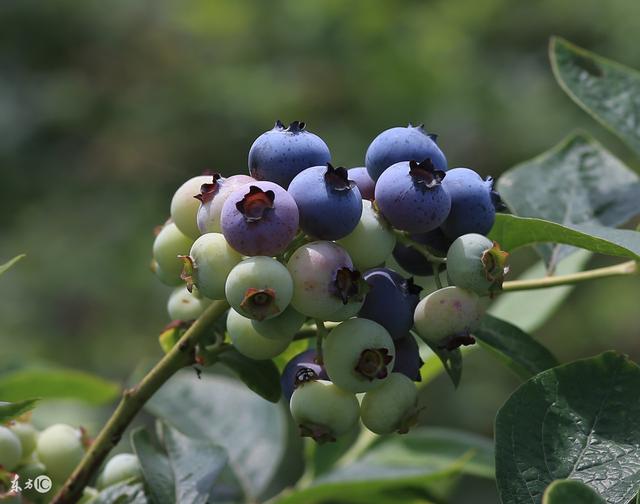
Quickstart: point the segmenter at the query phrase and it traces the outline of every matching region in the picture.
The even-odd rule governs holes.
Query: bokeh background
[[[140,362],[161,356],[156,336],[167,321],[165,304],[169,291],[148,270],[154,227],[167,219],[171,194],[185,179],[211,168],[227,175],[247,172],[246,155],[253,139],[280,119],[287,122],[300,118],[329,144],[335,162],[348,167],[362,165],[366,146],[378,132],[391,126],[425,122],[427,130],[437,133],[451,166],[467,166],[494,176],[554,145],[576,127],[588,130],[637,171],[640,167],[623,145],[573,104],[554,82],[546,55],[549,36],[554,34],[640,69],[640,3],[635,0],[542,0],[524,3],[506,0],[356,1],[162,0],[60,1],[4,0],[0,4],[0,263],[23,251],[29,256],[0,281],[0,366],[9,367],[25,362],[48,362],[83,369],[123,383]],[[638,307],[640,288],[635,279],[614,279],[578,287],[564,307],[535,334],[563,361],[616,348],[640,360]],[[494,413],[519,382],[482,351],[469,356],[460,389],[456,393],[444,375],[426,388],[424,422],[473,430],[491,436]],[[482,483],[480,489],[461,491],[454,502],[496,502],[492,485]],[[535,258],[522,252],[516,260],[523,265]]]

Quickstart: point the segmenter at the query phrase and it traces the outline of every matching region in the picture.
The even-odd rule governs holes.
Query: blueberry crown
[[[288,127],[285,127],[285,124],[279,120],[277,120],[274,127],[274,130],[281,131],[292,133],[300,133],[304,131],[306,126],[305,122],[301,121],[294,121],[290,123]]]
[[[327,170],[324,176],[325,183],[332,189],[336,191],[348,191],[354,188],[357,184],[353,181],[348,179],[348,171],[343,167],[334,168],[330,163],[327,163]]]
[[[266,212],[274,207],[275,193],[271,190],[264,191],[257,186],[251,185],[248,193],[246,193],[242,199],[236,203],[236,207],[239,212],[244,215],[246,222],[254,222],[263,218]]]
[[[424,187],[425,188],[430,189],[440,185],[445,176],[445,172],[436,168],[429,157],[422,162],[418,162],[414,160],[409,161],[409,173],[415,183]]]
[[[213,199],[214,195],[219,191],[220,185],[218,181],[222,176],[218,173],[212,173],[212,182],[208,183],[202,184],[200,188],[200,193],[195,195],[194,197],[203,203],[205,203]]]

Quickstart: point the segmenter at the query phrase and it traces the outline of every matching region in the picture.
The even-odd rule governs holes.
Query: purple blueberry
[[[451,199],[441,183],[445,176],[445,172],[435,167],[430,161],[419,162],[413,161],[402,161],[391,166],[381,175],[376,184],[375,191],[375,199],[379,209],[392,226],[398,229],[414,233],[423,233],[431,231],[439,227],[449,214]]]
[[[262,134],[255,140],[250,149],[248,157],[249,172],[254,179],[271,181],[287,188],[292,179],[299,173],[309,167],[313,166],[324,165],[330,161],[331,157],[329,149],[324,141],[316,135],[306,130],[304,122],[294,121],[287,128],[278,120],[273,129]]]
[[[288,191],[296,202],[299,212],[301,229],[310,236],[323,240],[335,240],[345,237],[354,230],[360,219],[362,212],[362,199],[359,191],[354,182],[348,179],[347,170],[341,167],[335,168],[330,164],[310,167],[300,173],[291,181]]]
[[[297,232],[299,221],[298,209],[294,200],[283,188],[272,182],[261,181],[247,184],[233,191],[223,205],[220,222],[223,234],[230,246],[243,255],[252,256],[275,256],[285,251]]]
[[[411,333],[408,333],[403,337],[394,341],[395,351],[396,351],[393,372],[398,372],[403,374],[412,380],[417,382],[421,381],[420,369],[424,363],[420,356],[417,341]]]
[[[394,248],[393,252],[393,256],[396,261],[404,270],[413,275],[420,276],[429,276],[433,274],[433,269],[432,265],[424,256],[424,255],[413,247],[402,244],[398,242]],[[412,240],[420,244],[425,245],[438,255],[445,256],[452,241],[447,238],[440,228],[426,233],[412,234],[408,235]]]
[[[399,162],[404,161],[416,160],[421,161],[430,159],[434,166],[444,172],[447,168],[447,162],[444,155],[436,143],[436,135],[426,134],[423,124],[415,127],[410,124],[406,127],[396,127],[385,130],[376,137],[369,146],[366,153],[365,164],[370,177],[376,181],[387,168]]]
[[[442,185],[447,191],[451,198],[451,211],[441,227],[445,234],[452,240],[465,234],[474,233],[485,235],[490,231],[495,220],[496,209],[501,209],[502,205],[498,194],[493,189],[493,180],[490,176],[484,181],[477,172],[467,168],[456,168],[448,171]]]
[[[323,366],[315,362],[316,354],[316,349],[309,349],[294,356],[286,365],[282,372],[280,381],[284,398],[288,403],[294,391],[299,384],[312,379],[317,379],[328,380],[328,376]]]
[[[366,168],[364,167],[359,167],[355,168],[348,169],[348,177],[355,182],[360,192],[363,199],[374,200],[375,181],[370,177]]]
[[[421,288],[413,284],[411,279],[407,280],[393,270],[386,268],[376,268],[367,271],[363,277],[369,287],[364,303],[358,314],[359,317],[375,321],[386,329],[394,340],[404,337],[409,331],[413,325],[413,315],[415,308],[419,301],[418,295]]]

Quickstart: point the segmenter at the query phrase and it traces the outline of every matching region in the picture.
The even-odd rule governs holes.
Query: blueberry
[[[227,198],[234,190],[251,182],[255,182],[255,179],[246,175],[234,175],[225,179],[219,179],[214,175],[209,183],[201,185],[200,192],[194,196],[200,203],[197,214],[197,225],[201,234],[212,232],[221,233],[220,219],[223,205]]]
[[[286,365],[282,372],[281,379],[281,386],[285,399],[289,401],[295,389],[301,384],[311,379],[318,379],[327,380],[328,376],[323,366],[317,363],[315,359],[317,354],[315,349],[309,349],[294,356]]]
[[[490,176],[484,181],[477,172],[467,168],[456,168],[448,171],[442,185],[447,191],[451,198],[451,209],[448,216],[441,226],[445,234],[453,240],[465,234],[474,233],[485,235],[490,231],[495,220],[496,209],[501,207],[501,203],[498,195],[493,189],[493,180]]]
[[[402,373],[413,381],[420,382],[421,378],[420,369],[424,363],[421,358],[419,352],[419,348],[415,338],[411,333],[407,333],[404,337],[394,340],[396,356],[393,372]]]
[[[153,245],[153,257],[152,270],[164,284],[175,286],[182,284],[181,274],[183,269],[183,262],[179,256],[188,254],[191,247],[194,242],[191,238],[184,234],[172,221],[163,226],[156,236]]]
[[[19,437],[7,427],[0,425],[0,466],[10,471],[14,469],[19,463],[23,456],[22,447]]]
[[[55,483],[61,483],[66,480],[80,462],[85,454],[85,450],[82,430],[63,424],[57,424],[49,427],[40,433],[37,441],[36,452],[39,461],[43,463],[47,469],[47,473]]]
[[[122,453],[114,456],[107,462],[98,479],[97,484],[98,488],[103,489],[121,482],[129,480],[138,480],[142,478],[142,473],[139,460],[137,456],[129,453]]]
[[[181,232],[193,240],[195,240],[200,234],[197,224],[197,213],[200,205],[198,200],[193,197],[199,193],[203,184],[207,184],[212,181],[212,176],[204,175],[200,175],[192,178],[183,183],[176,191],[172,198],[170,209],[172,220]],[[217,173],[213,178],[220,178]]]
[[[291,182],[288,189],[298,207],[300,218],[300,226],[304,232],[315,238],[325,240],[335,240],[345,237],[354,230],[360,219],[362,212],[362,199],[358,189],[353,181],[348,180],[347,171],[341,167],[335,168],[330,164],[310,167],[298,174]]]
[[[404,270],[413,275],[420,276],[429,276],[433,275],[433,269],[432,265],[424,256],[420,251],[411,246],[407,246],[398,242],[395,246],[393,252],[393,256],[396,261]],[[414,241],[418,243],[426,246],[439,255],[445,256],[451,242],[444,234],[440,228],[431,231],[426,233],[410,234],[410,238]]]
[[[245,317],[240,314],[233,309],[230,309],[227,318],[227,331],[234,347],[242,354],[251,359],[258,360],[272,359],[282,353],[289,345],[293,337],[293,333],[286,338],[279,339],[267,338],[259,332],[253,320]]]
[[[293,121],[287,129],[281,122],[277,121],[273,129],[259,136],[251,146],[248,157],[249,171],[252,177],[258,180],[265,180],[273,182],[287,188],[292,179],[300,172],[312,166],[324,165],[331,160],[330,150],[321,138],[305,129],[305,122]]]
[[[375,181],[370,176],[366,168],[367,167],[357,167],[348,169],[348,177],[355,182],[360,192],[363,199],[372,200],[374,199]]]
[[[398,162],[414,160],[422,161],[429,158],[436,168],[443,171],[447,169],[447,162],[445,156],[435,142],[436,136],[427,134],[422,125],[415,127],[411,125],[404,127],[396,127],[385,130],[376,137],[369,146],[366,153],[365,164],[370,177],[376,181],[387,168]]]
[[[220,221],[223,234],[230,246],[242,254],[249,256],[274,256],[283,253],[298,231],[299,217],[297,206],[291,195],[280,186],[271,182],[257,182],[248,184],[232,192],[228,197],[223,206]]]
[[[413,326],[413,313],[418,301],[418,294],[421,289],[414,285],[412,281],[405,279],[393,270],[386,268],[377,268],[365,272],[364,279],[369,287],[364,303],[357,316],[375,321],[384,327],[390,334],[393,339],[403,338]]]
[[[451,204],[450,197],[440,183],[445,177],[445,172],[435,167],[430,160],[420,163],[413,161],[402,161],[391,166],[382,174],[376,184],[375,193],[376,202],[381,212],[394,228],[414,233],[421,233],[431,231],[440,226],[448,216]]]
[[[417,406],[418,392],[416,385],[407,377],[399,373],[391,373],[390,377],[379,387],[366,393],[361,404],[361,417],[363,423],[368,429],[377,434],[389,434],[393,432],[406,433],[416,423],[419,410]]]

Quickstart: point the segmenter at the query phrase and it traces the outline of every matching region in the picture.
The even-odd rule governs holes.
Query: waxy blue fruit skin
[[[287,128],[278,120],[273,129],[262,134],[255,140],[250,149],[248,157],[248,162],[250,175],[258,180],[267,180],[278,184],[286,188],[296,175],[307,168],[313,166],[324,165],[332,160],[328,146],[320,137],[306,130],[305,123],[295,121]]]
[[[369,290],[365,297],[364,303],[358,314],[359,317],[369,319],[383,326],[389,333],[394,340],[402,338],[406,335],[413,325],[413,315],[415,307],[419,301],[418,294],[421,289],[413,284],[391,269],[385,268],[376,268],[366,271],[363,277],[369,286]]]
[[[484,181],[477,172],[467,168],[455,168],[448,171],[446,176],[442,182],[442,186],[447,190],[451,199],[451,209],[448,216],[441,226],[444,233],[452,240],[469,233],[488,234],[494,224],[496,212],[496,206],[500,204],[499,196],[493,190],[493,180],[490,176]]]
[[[365,164],[370,177],[376,181],[387,168],[398,162],[414,160],[421,162],[428,159],[440,170],[447,170],[447,160],[435,141],[436,136],[427,134],[422,125],[416,127],[410,125],[406,127],[396,127],[385,130],[372,141],[367,150],[365,158]]]
[[[245,185],[230,194],[223,205],[221,216],[221,225],[222,231],[229,245],[240,253],[249,256],[274,256],[284,252],[298,231],[299,215],[296,204],[291,195],[280,186],[274,183],[262,181]],[[265,207],[263,203],[267,203],[272,199],[270,207]],[[245,209],[254,208],[250,211],[246,210],[243,214],[243,204]],[[266,196],[258,200],[261,194]],[[259,206],[259,211],[254,210]]]
[[[362,212],[362,198],[358,189],[353,181],[349,181],[345,168],[335,168],[329,165],[310,167],[298,174],[291,182],[288,189],[296,203],[299,211],[301,229],[309,235],[315,238],[325,240],[335,240],[345,237],[353,231],[359,222]]]
[[[328,376],[323,366],[319,364],[315,361],[317,354],[316,349],[309,349],[294,356],[286,365],[282,372],[281,379],[281,385],[284,398],[289,401],[296,387],[297,375],[300,380],[310,376],[309,373],[300,372],[301,370],[308,369],[314,373],[317,379],[328,380]]]
[[[393,372],[402,373],[413,381],[420,382],[421,378],[420,370],[424,363],[420,356],[418,344],[412,333],[407,333],[404,337],[394,340],[395,353],[395,359]]]
[[[367,167],[357,167],[348,169],[348,177],[355,182],[360,192],[363,199],[374,200],[375,182],[370,176],[366,168]]]
[[[394,228],[412,233],[422,233],[431,231],[439,227],[448,216],[452,201],[440,182],[446,177],[444,172],[434,168],[429,162],[423,163],[417,163],[413,161],[402,161],[391,166],[381,175],[376,184],[375,191],[375,200],[380,210],[384,216]]]

